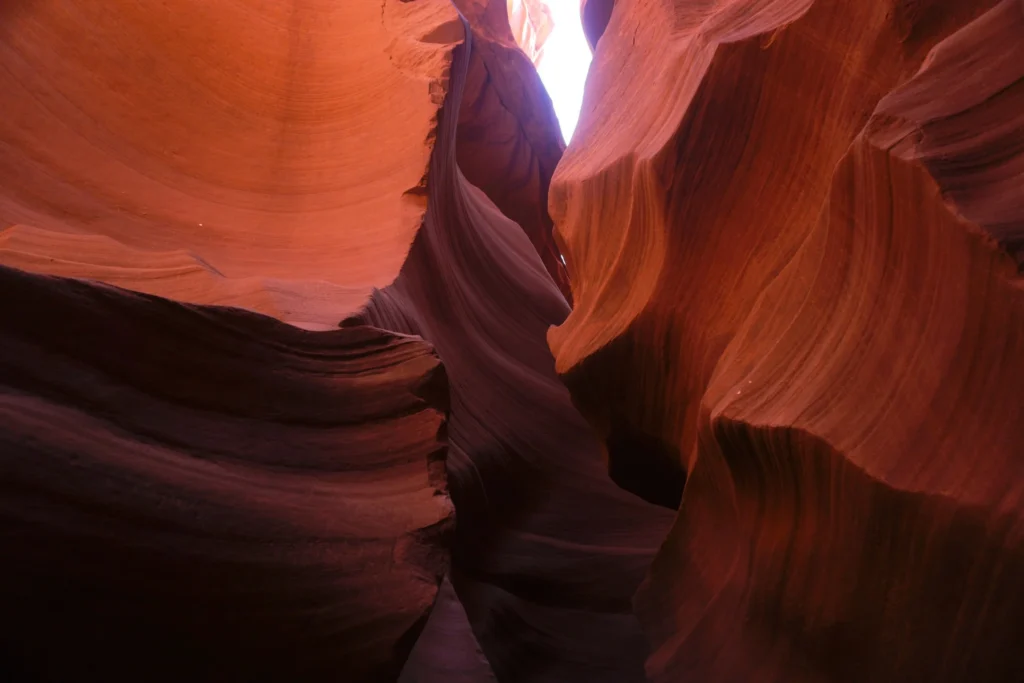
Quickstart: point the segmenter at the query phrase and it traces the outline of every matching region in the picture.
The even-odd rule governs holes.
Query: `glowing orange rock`
[[[1013,256],[1020,249],[1024,136],[1021,132],[1024,15],[1020,2],[823,2],[811,0],[738,0],[716,3],[617,1],[594,53],[586,111],[552,181],[551,208],[568,263],[576,307],[548,339],[574,400],[609,444],[613,470],[634,462],[630,487],[644,496],[659,492],[666,466],[686,475],[679,514],[635,605],[654,647],[646,669],[652,681],[709,680],[1017,680],[1024,672],[1024,659],[1013,645],[1024,597],[1013,578],[1024,564],[1024,462],[1019,445],[1024,439],[1024,293]],[[636,464],[636,451],[662,456]]]
[[[175,0],[151,7],[121,0],[100,4],[42,1],[6,3],[0,19],[0,89],[4,94],[4,115],[0,120],[0,171],[6,179],[0,190],[0,228],[15,223],[50,232],[101,235],[135,251],[187,251],[229,279],[312,280],[367,291],[394,280],[424,213],[423,182],[454,45],[464,39],[457,13],[446,0],[377,3],[294,0],[288,2]],[[146,268],[146,256],[125,267]],[[106,259],[89,249],[84,257]]]

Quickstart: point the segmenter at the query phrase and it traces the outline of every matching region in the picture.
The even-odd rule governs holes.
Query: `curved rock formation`
[[[1019,0],[927,3],[734,0],[715,5],[619,0],[594,56],[586,112],[552,182],[551,208],[570,271],[576,309],[548,338],[576,403],[608,442],[648,443],[639,466],[629,450],[613,449],[612,470],[627,470],[638,494],[662,494],[666,467],[686,477],[679,515],[636,602],[654,649],[646,668],[652,681],[691,680],[1019,680],[1024,662],[1012,644],[1024,604],[1016,579],[1023,550],[1021,516],[1024,294],[1011,253],[1020,251],[1023,143],[1019,90],[1024,78],[1020,41],[1024,9]]]
[[[176,0],[155,7],[128,2],[97,3],[41,0],[15,3],[0,15],[0,89],[4,94],[4,115],[0,121],[0,172],[6,179],[0,189],[0,228],[20,224],[47,231],[105,236],[131,249],[162,252],[185,249],[229,279],[266,278],[321,281],[363,289],[390,284],[403,261],[425,211],[423,183],[453,47],[464,35],[457,13],[447,0],[373,3],[291,0],[287,2]],[[101,266],[111,254],[92,253]],[[252,280],[226,288],[252,288]],[[274,298],[274,287],[258,296]],[[307,286],[295,285],[299,297]]]
[[[580,0],[580,10],[583,30],[591,50],[595,50],[598,42],[608,25],[614,5],[614,0]]]
[[[405,683],[675,683],[679,681],[1016,681],[1024,678],[1015,629],[1024,616],[1024,453],[1024,4],[1019,0],[590,0],[580,6],[594,58],[584,115],[566,151],[548,96],[509,26],[507,0],[161,2],[11,0],[0,11],[0,537],[1,671],[7,681],[401,681]]]
[[[525,235],[462,175],[450,143],[461,130],[460,103],[462,75],[471,68],[475,40],[467,51],[458,53],[430,174],[428,214],[397,282],[374,295],[366,311],[352,321],[422,336],[436,347],[451,380],[449,483],[458,516],[453,562],[453,583],[497,679],[503,682],[642,681],[647,646],[632,613],[631,599],[672,519],[671,511],[636,498],[615,485],[605,471],[600,448],[558,380],[545,338],[548,326],[561,322],[570,310]]]
[[[3,470],[36,506],[60,500],[42,519],[14,504],[1,524],[24,538],[24,558],[4,570],[24,624],[4,662],[22,677],[75,679],[168,678],[319,679],[342,669],[351,680],[393,679],[420,625],[426,625],[401,678],[412,681],[493,679],[484,646],[502,680],[641,681],[646,647],[629,602],[672,516],[619,490],[602,470],[600,451],[555,375],[544,332],[569,311],[556,283],[569,290],[546,211],[548,181],[564,145],[549,100],[495,3],[463,6],[476,41],[463,51],[446,131],[438,136],[409,124],[435,117],[452,44],[465,35],[429,2],[384,6],[383,22],[397,32],[385,51],[373,33],[325,65],[317,44],[344,37],[345,10],[306,0],[278,10],[253,3],[217,9],[179,2],[173,20],[118,7],[63,13],[47,2],[5,16],[5,31],[34,29],[34,40],[15,40],[5,47],[17,116],[6,124],[4,164],[25,172],[1,189],[0,259],[25,270],[96,280],[189,303],[232,305],[316,329],[356,308],[371,285],[390,282],[394,254],[373,244],[397,236],[410,207],[434,203],[401,282],[445,272],[463,282],[427,282],[407,306],[417,325],[390,324],[437,340],[469,386],[456,391],[457,495],[464,500],[455,593],[446,583],[430,619],[424,619],[443,567],[437,519],[423,516],[436,491],[410,422],[434,435],[439,425],[403,393],[438,370],[411,373],[405,354],[425,347],[368,330],[313,335],[228,309],[192,308],[90,284],[5,274],[4,292],[22,299],[18,324],[2,330],[22,375],[7,367],[0,379],[14,406],[39,404],[35,422],[10,412],[0,430],[12,450]],[[252,76],[282,64],[284,93],[269,87],[233,101],[234,89],[190,112],[170,88],[160,96],[130,68],[114,68],[145,34],[154,52],[189,23],[239,26],[198,47],[186,40],[154,68],[174,86],[202,88],[221,71]],[[333,93],[349,84],[324,72],[358,53],[383,100],[359,109]],[[353,125],[350,116],[380,116],[383,102],[408,138],[386,143]],[[334,200],[376,201],[371,208],[336,203],[334,219],[275,203],[316,196],[331,184]],[[420,166],[413,189],[398,184],[430,141],[437,144],[429,191]],[[86,70],[119,83],[117,91],[83,104]],[[180,215],[215,202],[227,218],[187,229]],[[67,623],[45,638],[40,609],[65,601]],[[294,113],[276,129],[232,119],[283,109]],[[66,422],[38,443],[28,436],[40,419]],[[88,635],[75,640],[104,601],[111,606]],[[104,531],[91,510],[100,506],[120,526]],[[374,535],[364,554],[346,555],[364,532]],[[508,423],[483,429],[491,410],[508,413]],[[424,94],[433,109],[394,106]],[[464,169],[519,226],[461,176]],[[171,658],[165,671],[144,675],[145,663]],[[477,320],[489,314],[483,336],[467,344]],[[360,506],[386,489],[396,493],[367,510]],[[255,45],[265,63],[239,65]],[[85,374],[96,376],[92,391],[75,391]],[[28,568],[45,560],[54,568],[33,577]],[[113,644],[127,645],[134,656],[113,658]],[[395,73],[370,68],[382,54]],[[381,179],[366,163],[393,165]],[[290,673],[286,652],[304,653]],[[497,382],[481,382],[495,360]],[[27,56],[43,68],[19,71]],[[168,157],[159,145],[187,146]],[[127,131],[129,113],[145,125]],[[411,475],[421,455],[422,481]],[[245,647],[259,654],[240,663]],[[386,120],[373,134],[390,135]]]
[[[796,256],[764,293],[723,356],[701,403],[698,444],[681,515],[637,605],[661,650],[650,661],[655,680],[677,680],[682,672],[702,671],[715,678],[905,681],[917,679],[1013,681],[1024,672],[1024,656],[1016,647],[1016,623],[1024,611],[1024,594],[1017,578],[1024,569],[1024,539],[1020,508],[1024,404],[1018,399],[1024,377],[1024,292],[1011,259],[995,251],[973,226],[953,217],[927,172],[859,142],[837,168],[825,213]],[[665,609],[664,594],[678,583],[691,588],[673,609]],[[740,621],[745,629],[725,642],[716,628]],[[723,649],[720,657],[708,655],[710,642]],[[711,537],[723,549],[708,553]]]
[[[959,213],[989,233],[1021,264],[1024,259],[1024,133],[1024,42],[1024,9],[1019,3],[1001,2],[997,7],[937,46],[918,74],[884,98],[876,113],[876,145],[893,147],[896,155],[922,162]]]
[[[484,191],[502,213],[522,228],[540,255],[546,269],[565,297],[571,298],[566,270],[553,235],[553,225],[547,209],[550,180],[565,146],[550,99],[529,59],[517,45],[510,30],[505,3],[498,0],[454,0],[470,25],[473,43],[462,101],[459,106],[459,122],[456,146],[459,167],[469,182]]]
[[[228,278],[200,258],[183,250],[153,251],[131,248],[105,236],[46,231],[24,226],[13,226],[0,232],[0,262],[24,270],[76,278],[98,280],[124,288],[197,304],[232,306],[258,312],[303,328],[324,330],[333,328],[339,318],[360,307],[370,295],[369,287],[344,287],[323,281],[282,279],[261,277]]]
[[[394,680],[438,591],[447,563],[446,533],[452,512],[443,485],[445,375],[429,344],[367,328],[312,334],[242,310],[192,307],[105,286],[26,274],[0,267],[5,313],[0,331],[0,527],[5,542],[0,597],[6,617],[0,629],[0,666],[11,681],[336,680],[339,670],[354,681]]]
[[[177,0],[158,12],[132,7],[62,11],[59,2],[40,2],[11,13],[0,27],[0,36],[9,36],[0,55],[8,116],[0,124],[0,141],[9,146],[0,167],[13,180],[0,189],[0,228],[16,223],[48,232],[94,234],[114,239],[95,243],[78,259],[97,266],[94,279],[112,275],[121,286],[145,280],[145,291],[198,303],[229,301],[271,314],[298,315],[288,322],[320,324],[326,311],[314,302],[334,293],[324,282],[351,289],[328,315],[336,321],[355,308],[347,301],[393,281],[424,213],[424,175],[433,140],[436,114],[446,90],[451,48],[462,39],[462,26],[448,0],[385,3],[383,11],[368,4],[297,0],[272,6],[251,0],[229,7],[188,0]],[[465,0],[459,3],[478,37],[459,137],[460,162],[470,178],[528,233],[564,294],[570,291],[547,212],[547,187],[564,146],[549,100],[531,64],[513,40],[504,2]],[[154,272],[146,272],[147,256],[119,266],[144,271],[132,279],[104,271],[113,256],[96,246],[117,243],[132,249],[162,252],[184,249],[227,278],[245,282],[164,289],[166,257],[155,256]],[[66,272],[20,259],[5,262],[50,274]],[[294,310],[311,294],[314,311]],[[269,304],[282,298],[292,299],[292,305]]]

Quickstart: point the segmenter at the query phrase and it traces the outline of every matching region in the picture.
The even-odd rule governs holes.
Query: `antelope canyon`
[[[354,683],[1013,683],[1024,680],[1018,625],[1024,621],[1024,0],[1,0],[0,5],[0,544],[0,679],[17,683],[344,681]]]

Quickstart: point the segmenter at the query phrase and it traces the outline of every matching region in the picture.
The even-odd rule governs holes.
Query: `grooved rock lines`
[[[1020,586],[1024,416],[1024,293],[1018,273],[1024,185],[1020,88],[1024,83],[1024,4],[1014,2],[794,2],[763,0],[706,3],[618,0],[596,49],[587,97],[596,109],[584,117],[552,181],[551,207],[572,279],[575,309],[549,336],[558,367],[584,414],[602,435],[640,434],[687,477],[679,514],[634,604],[653,648],[646,672],[652,681],[793,681],[1018,680],[1024,672],[1013,634],[1024,609]],[[665,463],[632,476],[633,489],[650,493]]]
[[[445,375],[428,343],[367,328],[313,334],[243,310],[193,307],[105,286],[0,269],[5,314],[0,336],[0,522],[5,552],[0,594],[7,618],[0,630],[5,680],[82,681],[139,680],[330,680],[342,669],[356,680],[394,679],[410,649],[416,626],[427,617],[447,567],[452,508],[443,490]]]
[[[459,120],[456,142],[457,164],[469,182],[484,191],[502,213],[520,226],[532,242],[549,274],[566,298],[571,298],[566,270],[552,232],[552,222],[547,210],[549,187],[552,175],[565,147],[550,99],[530,61],[517,46],[510,29],[505,4],[496,0],[456,0],[455,4],[468,20],[473,38],[464,91],[458,108]]]
[[[301,323],[322,321],[324,293],[338,287],[355,289],[364,299],[372,287],[390,284],[404,259],[425,211],[423,184],[454,45],[463,39],[457,11],[445,0],[336,3],[332,0],[238,1],[173,0],[152,6],[121,0],[103,3],[17,0],[0,14],[0,89],[4,94],[4,115],[0,121],[0,175],[0,228],[21,224],[44,253],[49,242],[59,251],[63,233],[109,238],[77,242],[79,262],[102,266],[125,248],[151,252],[121,265],[116,284],[143,283],[142,290],[198,303],[235,303]],[[221,277],[183,287],[163,276],[168,252],[185,252]],[[3,261],[47,273],[50,266],[4,249]],[[351,294],[341,290],[333,315],[335,322],[350,310]],[[267,299],[305,300],[312,293],[310,307],[267,306]],[[96,277],[115,275],[100,267]]]
[[[444,359],[451,384],[449,483],[458,518],[453,553],[453,583],[485,655],[499,681],[642,681],[647,647],[631,608],[632,597],[672,519],[670,511],[644,501],[617,487],[607,475],[600,447],[559,383],[545,338],[548,327],[563,320],[569,309],[526,235],[497,210],[494,204],[464,177],[448,142],[462,130],[460,77],[472,68],[470,53],[458,52],[429,178],[428,214],[395,284],[375,293],[366,309],[348,321],[421,336],[432,343]]]
[[[581,0],[581,19],[594,56],[583,113],[568,149],[532,62],[547,26],[539,3],[501,0],[76,1],[10,0],[0,5],[0,532],[1,673],[10,681],[332,681],[424,683],[677,683],[681,681],[1020,681],[1024,676],[1016,629],[1024,616],[1024,279],[1024,2],[1013,0]]]

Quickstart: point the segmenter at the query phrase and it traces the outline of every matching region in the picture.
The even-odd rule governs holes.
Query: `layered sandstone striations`
[[[445,375],[429,344],[367,327],[313,334],[243,310],[189,306],[100,285],[0,269],[4,314],[0,334],[0,522],[4,550],[0,594],[6,617],[0,631],[0,667],[10,681],[336,680],[339,670],[353,681],[394,680],[433,603],[447,563],[452,508],[443,490]]]
[[[670,523],[672,511],[637,498],[615,485],[607,474],[600,447],[557,378],[545,335],[550,325],[562,322],[570,310],[526,235],[462,174],[451,142],[461,133],[462,75],[471,68],[475,40],[457,58],[430,174],[427,217],[396,283],[376,293],[365,311],[351,320],[424,337],[433,344],[444,361],[451,383],[449,485],[458,516],[453,555],[452,583],[498,681],[642,681],[647,647],[632,611],[631,599]]]
[[[398,272],[425,212],[425,177],[454,46],[465,37],[457,11],[445,0],[376,4],[320,1],[210,3],[179,0],[154,7],[122,2],[100,4],[47,2],[7,2],[0,10],[0,84],[5,95],[0,128],[0,263],[63,278],[33,278],[4,270],[0,316],[2,417],[2,529],[10,559],[2,569],[7,622],[1,668],[19,680],[269,680],[394,679],[432,607],[446,566],[450,504],[442,493],[443,413],[448,400],[439,363],[428,344],[368,329],[312,335],[293,326],[328,330]],[[292,324],[221,308],[194,308],[64,278],[85,278],[191,303],[239,306]]]
[[[4,249],[1,262],[41,272],[91,277],[195,303],[227,303],[257,310],[300,325],[323,327],[325,317],[341,318],[375,287],[389,284],[401,264],[424,213],[424,178],[438,109],[445,95],[452,47],[462,41],[462,25],[448,0],[343,4],[314,0],[272,4],[249,1],[230,6],[178,0],[155,12],[142,7],[76,8],[66,13],[57,2],[15,4],[4,17],[0,35],[8,37],[0,54],[7,115],[0,123],[0,140],[8,146],[0,167],[11,179],[0,191],[0,229],[14,224],[31,235],[34,249],[26,254]],[[547,187],[564,145],[551,106],[530,61],[514,42],[504,2],[467,0],[457,3],[478,36],[460,135],[460,157],[467,174],[529,235],[565,295],[569,290],[547,212]],[[169,275],[166,251],[183,251],[200,265],[177,267],[212,271],[215,277]],[[44,258],[67,249],[66,233],[110,238],[79,243],[73,274],[59,255],[53,267]],[[128,249],[157,252],[117,259],[118,273],[108,267]]]
[[[339,313],[357,308],[365,302],[368,293],[365,287],[347,287],[323,281],[282,279],[262,276],[230,278],[199,257],[184,250],[156,251],[132,248],[105,236],[47,231],[19,225],[0,231],[0,263],[30,271],[75,278],[97,280],[131,290],[198,304],[229,306],[251,310],[309,329],[330,329],[335,326]]]
[[[17,0],[0,10],[0,90],[4,95],[0,132],[0,230],[14,224],[33,234],[31,258],[5,248],[0,260],[42,272],[68,274],[63,254],[52,268],[44,257],[67,246],[62,233],[78,241],[77,276],[96,266],[94,277],[195,303],[233,303],[299,323],[323,323],[325,302],[332,299],[334,322],[352,309],[351,298],[393,281],[426,210],[423,184],[454,45],[463,38],[458,14],[447,0],[378,3],[317,0],[215,2],[175,0],[154,6],[122,1],[103,3]],[[166,272],[168,252],[178,252],[175,268],[192,258],[214,276],[202,274],[186,287]],[[83,234],[107,239],[86,241]]]
[[[662,489],[667,465],[686,475],[680,511],[635,605],[654,649],[646,667],[651,680],[806,680],[810,681],[1019,680],[1024,662],[1013,642],[1024,608],[1021,590],[1024,452],[1024,288],[1018,274],[1024,195],[1023,56],[1024,6],[1019,0],[956,2],[734,0],[717,4],[617,0],[595,52],[584,116],[552,182],[551,207],[572,280],[575,310],[549,337],[558,366],[583,412],[611,446],[612,469],[632,468],[631,489],[647,496]]]
[[[583,117],[568,151],[529,57],[516,46],[506,0],[164,2],[157,5],[16,0],[0,5],[0,293],[0,603],[0,669],[10,680],[338,680],[420,683],[606,683],[700,681],[1017,681],[1024,673],[1014,634],[1021,617],[1024,403],[1024,127],[1024,5],[1018,0],[588,0],[580,5],[594,58]]]
[[[36,33],[6,46],[16,117],[6,123],[4,164],[27,169],[3,188],[0,259],[19,268],[61,276],[46,279],[5,271],[4,291],[23,302],[5,312],[3,335],[10,352],[0,380],[12,403],[3,426],[5,492],[19,491],[2,522],[23,555],[4,570],[16,616],[24,623],[4,661],[20,675],[74,680],[140,678],[324,679],[341,670],[351,680],[388,680],[411,649],[402,681],[642,681],[647,647],[629,603],[671,521],[671,513],[615,487],[604,470],[601,450],[556,377],[545,331],[566,317],[568,285],[546,211],[548,182],[564,147],[552,109],[532,66],[513,41],[503,3],[462,3],[466,27],[438,3],[385,4],[383,14],[306,0],[275,8],[251,2],[225,8],[178,2],[171,19],[123,7],[65,12],[48,3],[19,5],[5,17],[4,31]],[[398,283],[377,294],[363,318],[431,339],[460,377],[451,394],[452,487],[462,509],[452,581],[437,589],[445,558],[447,509],[436,478],[440,416],[431,406],[446,398],[436,361],[424,343],[364,327],[314,335],[294,328],[333,325],[363,302],[370,284],[389,284],[421,218],[424,222]],[[193,307],[66,278],[92,279],[185,302],[237,306],[293,324],[217,307]],[[227,74],[240,76],[211,102],[191,91]],[[87,74],[119,85],[90,102]],[[47,634],[46,616],[58,602],[69,618]],[[454,78],[448,71],[453,44],[465,39]],[[141,77],[143,68],[155,68],[165,92]],[[190,217],[215,205],[224,220]],[[150,67],[124,56],[153,50]],[[443,131],[434,128],[448,86]],[[383,101],[350,96],[372,89]],[[145,663],[172,662],[154,674]],[[132,654],[115,658],[114,643]]]
[[[571,297],[566,270],[553,236],[553,225],[547,209],[550,180],[565,147],[550,99],[529,59],[518,46],[510,29],[505,3],[495,0],[455,0],[455,4],[468,21],[472,42],[463,95],[458,105],[459,123],[455,144],[459,167],[469,182],[482,190],[503,214],[521,227],[540,255],[546,269],[565,297]]]

